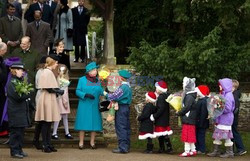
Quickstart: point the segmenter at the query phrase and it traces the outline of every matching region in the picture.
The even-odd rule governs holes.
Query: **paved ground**
[[[103,148],[95,150],[87,149],[82,150],[65,148],[59,149],[59,151],[54,153],[50,153],[48,154],[34,149],[29,148],[23,150],[29,154],[30,155],[26,158],[22,160],[33,161],[51,161],[49,160],[58,161],[152,161],[174,161],[178,160],[193,161],[212,161],[210,160],[216,161],[220,161],[224,160],[226,161],[228,159],[215,158],[211,158],[204,156],[200,156],[185,158],[178,157],[177,153],[172,155],[162,154],[143,154],[139,151],[133,151],[128,154],[112,154],[111,149]],[[1,148],[3,149],[0,149],[0,161],[4,161],[19,160],[17,159],[10,158],[9,153],[9,149],[5,148]],[[239,157],[235,157],[234,160],[237,161],[247,161],[250,159],[250,155],[246,155],[246,156]],[[234,159],[229,159],[232,160]]]

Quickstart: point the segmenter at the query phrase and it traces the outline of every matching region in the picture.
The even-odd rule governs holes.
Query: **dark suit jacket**
[[[13,19],[15,20],[11,21],[10,21],[7,15],[4,17],[0,18],[0,37],[2,38],[3,42],[7,43],[9,41],[20,41],[23,35],[22,27],[20,19],[14,16]],[[8,51],[6,55],[7,57],[11,55],[8,54],[10,53],[16,48],[20,46],[18,44],[16,47],[12,47],[8,45]]]
[[[41,9],[38,3],[39,2],[32,4],[26,12],[24,18],[28,21],[26,22],[30,23],[34,21],[34,13],[36,10],[40,10],[41,12]],[[49,23],[52,27],[53,15],[51,11],[50,6],[44,3],[43,6],[42,17],[41,19],[45,22]]]
[[[81,15],[80,15],[78,11],[78,7],[76,7],[72,9],[73,21],[73,31],[74,29],[73,44],[76,45],[85,45],[86,43],[85,35],[86,35],[88,31],[87,32],[87,27],[90,20],[90,16],[87,9],[85,8],[83,8]]]
[[[41,54],[43,55],[47,55],[49,44],[51,41],[52,43],[52,33],[50,28],[50,24],[47,23],[41,20],[40,23],[38,30],[37,29],[36,25],[36,21],[34,21],[28,24],[27,26],[26,35],[30,37],[31,39],[31,47],[36,50]]]

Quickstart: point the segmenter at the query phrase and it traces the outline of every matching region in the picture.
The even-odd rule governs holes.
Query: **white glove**
[[[105,90],[103,93],[104,97],[105,96],[108,94]]]
[[[153,118],[153,114],[151,114],[150,119],[151,121],[155,121],[154,116]]]

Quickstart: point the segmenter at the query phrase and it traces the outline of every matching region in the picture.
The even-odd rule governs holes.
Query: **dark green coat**
[[[37,69],[37,67],[41,58],[41,55],[37,52],[31,48],[25,54],[21,48],[16,48],[11,55],[13,57],[19,57],[24,65],[25,68],[28,74],[28,81],[34,85],[35,81],[35,76]]]

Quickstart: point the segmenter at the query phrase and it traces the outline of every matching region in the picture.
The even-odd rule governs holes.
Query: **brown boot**
[[[219,147],[221,145],[215,144],[214,145],[214,151],[212,153],[208,153],[207,156],[212,157],[220,156],[220,152]]]
[[[222,158],[230,158],[234,157],[233,148],[233,146],[230,146],[226,147],[226,153],[222,155],[219,156]]]

